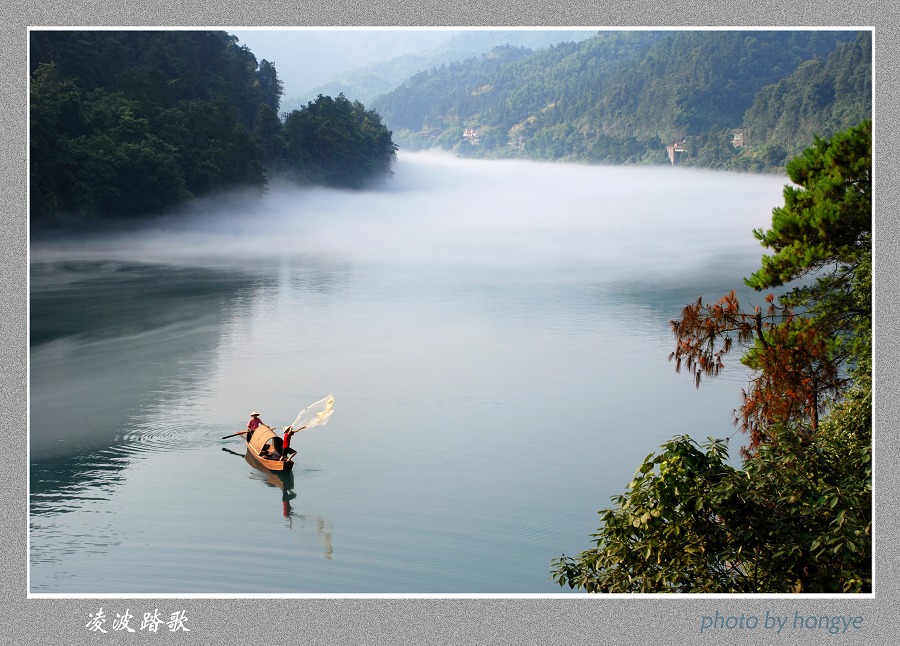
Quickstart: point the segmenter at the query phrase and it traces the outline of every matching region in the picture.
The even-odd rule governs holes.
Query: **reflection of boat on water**
[[[283,494],[283,499],[285,502],[296,497],[294,490],[294,475],[292,471],[273,471],[264,467],[249,449],[243,455],[222,446],[223,451],[240,457],[244,457],[245,461],[254,469],[253,478],[266,482],[270,486],[282,490]]]
[[[273,471],[263,466],[258,459],[249,448],[243,456],[245,460],[254,470],[253,474],[254,478],[263,481],[270,486],[282,490],[282,507],[284,516],[288,518],[291,514],[290,501],[297,495],[294,489],[294,475],[292,471]],[[222,446],[223,451],[239,456],[242,455]]]
[[[311,519],[315,525],[314,529],[324,548],[323,558],[332,559],[334,549],[332,544],[331,523],[317,514],[297,514],[292,510],[291,501],[298,496],[294,489],[294,475],[292,471],[272,471],[263,466],[249,449],[243,456],[245,460],[253,469],[252,475],[253,479],[259,480],[274,488],[280,489],[282,493],[282,515],[287,519],[289,528],[293,530],[293,521],[295,517],[299,519],[303,528]],[[223,451],[238,456],[242,455],[222,446]]]
[[[268,426],[261,423],[248,440],[246,435],[242,435],[247,445],[247,455],[252,457],[256,462],[265,468],[275,472],[290,472],[294,465],[293,459],[296,454],[294,449],[288,448],[287,455],[283,456],[282,451],[283,440]]]
[[[284,471],[274,472],[260,465],[259,461],[252,454],[249,449],[244,456],[247,463],[254,468],[259,478],[271,486],[282,490],[283,494],[283,501],[287,504],[290,499],[296,497],[296,493],[293,491],[294,485],[294,474],[290,471]]]
[[[274,472],[261,466],[257,459],[256,460],[249,449],[244,457],[247,463],[255,469],[256,475],[258,474],[268,485],[282,490],[282,513],[285,518],[291,518],[292,512],[290,501],[298,495],[294,492],[294,474],[290,471],[284,471]]]

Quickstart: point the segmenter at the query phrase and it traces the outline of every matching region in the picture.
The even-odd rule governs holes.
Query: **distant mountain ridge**
[[[335,79],[315,86],[296,95],[285,96],[284,105],[298,107],[320,94],[334,96],[341,94],[367,104],[376,97],[389,92],[417,73],[482,55],[499,46],[509,45],[534,49],[542,49],[565,41],[577,42],[591,37],[595,32],[588,30],[470,30],[452,33],[446,41],[436,42],[435,47],[423,52],[407,52],[390,58],[361,65],[337,75]],[[282,70],[289,66],[281,65]]]
[[[604,163],[668,163],[665,146],[680,143],[679,164],[742,170],[782,170],[787,159],[808,147],[815,135],[826,137],[871,116],[871,33],[850,31],[793,30],[789,31],[608,31],[577,43],[564,43],[536,51],[506,46],[467,60],[414,75],[396,89],[370,101],[402,148],[442,147],[463,156],[545,159]]]

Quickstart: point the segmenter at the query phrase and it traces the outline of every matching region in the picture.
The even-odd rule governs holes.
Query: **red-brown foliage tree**
[[[741,361],[752,370],[750,385],[742,391],[742,404],[735,412],[735,421],[751,440],[744,453],[751,453],[759,444],[771,441],[768,430],[773,424],[794,422],[797,428],[814,433],[827,402],[839,396],[847,386],[848,380],[840,375],[841,358],[832,351],[832,345],[813,320],[795,314],[790,308],[777,305],[773,294],[766,296],[767,309],[756,307],[751,313],[742,310],[733,290],[714,304],[705,304],[701,298],[683,309],[681,319],[671,323],[678,344],[670,356],[679,371],[685,367],[692,375],[698,388],[703,377],[715,377],[724,367],[723,357],[730,351],[735,341],[748,348]]]
[[[745,454],[750,454],[761,444],[770,442],[774,425],[789,425],[799,434],[815,434],[821,414],[847,390],[855,371],[857,379],[870,368],[871,330],[871,122],[866,122],[827,141],[822,139],[788,165],[788,173],[795,185],[785,187],[785,206],[774,209],[772,229],[753,232],[762,243],[776,252],[763,258],[762,268],[745,282],[759,291],[800,279],[811,279],[778,298],[769,293],[765,306],[742,311],[734,290],[710,306],[700,299],[684,308],[681,319],[671,323],[677,347],[670,355],[678,371],[686,367],[698,387],[702,377],[717,376],[724,366],[723,359],[736,342],[746,349],[740,361],[752,370],[749,386],[745,390],[734,420],[751,438]]]

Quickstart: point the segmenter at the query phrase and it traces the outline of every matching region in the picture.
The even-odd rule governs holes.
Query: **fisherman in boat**
[[[290,438],[295,433],[306,428],[305,426],[298,429],[294,430],[292,426],[286,426],[282,428],[284,432],[281,453],[281,460],[286,461],[290,456]]]
[[[259,426],[262,422],[259,412],[252,410],[250,420],[248,421],[246,434],[246,440],[249,442],[254,432]]]

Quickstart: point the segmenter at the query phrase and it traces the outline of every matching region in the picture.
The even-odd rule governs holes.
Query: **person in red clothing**
[[[304,427],[294,430],[292,426],[287,426],[283,427],[284,433],[281,454],[282,452],[282,461],[286,461],[289,457],[290,453],[289,451],[290,447],[290,439],[293,434],[305,428]]]

